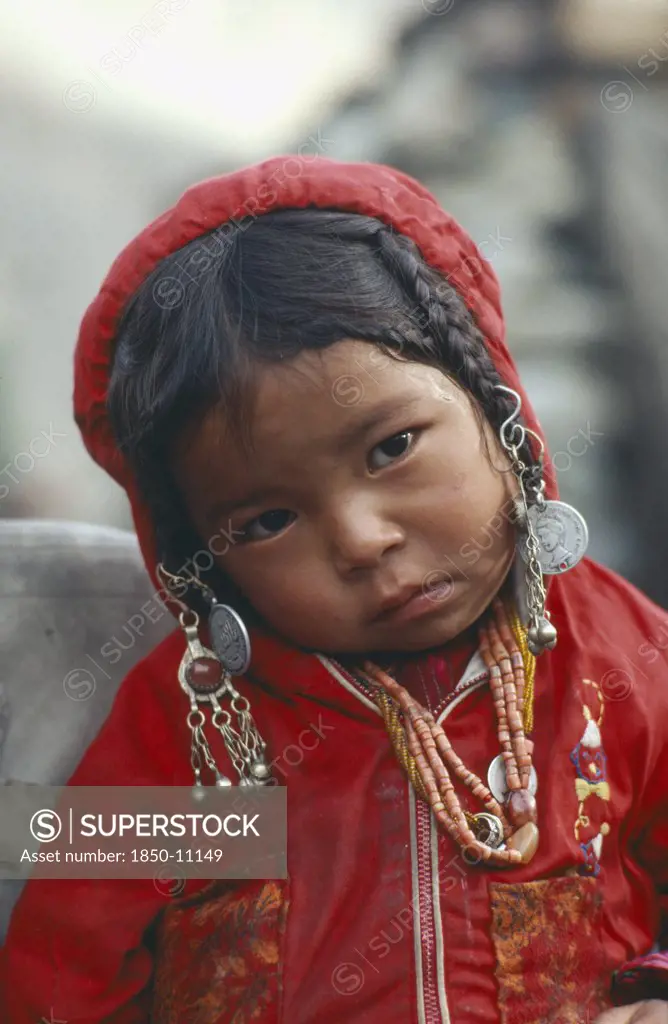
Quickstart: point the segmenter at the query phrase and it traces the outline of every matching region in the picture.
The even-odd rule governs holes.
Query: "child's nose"
[[[340,572],[347,573],[358,569],[375,568],[388,552],[403,545],[405,538],[404,530],[395,522],[369,508],[350,502],[340,509],[331,522],[331,542],[335,562]]]

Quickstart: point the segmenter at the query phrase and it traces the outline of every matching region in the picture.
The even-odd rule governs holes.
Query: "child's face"
[[[250,451],[227,430],[222,410],[212,410],[175,457],[176,477],[197,530],[206,543],[215,533],[236,539],[217,560],[268,623],[282,635],[300,646],[327,652],[415,651],[442,644],[473,624],[502,584],[513,558],[515,538],[508,511],[517,486],[492,429],[486,426],[492,466],[486,452],[479,422],[469,398],[438,370],[385,357],[369,343],[344,340],[321,352],[305,351],[289,362],[259,367],[257,397],[252,414]]]

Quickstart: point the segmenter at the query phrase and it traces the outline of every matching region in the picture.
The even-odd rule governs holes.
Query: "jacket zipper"
[[[417,865],[419,884],[419,912],[422,964],[424,1010],[424,1024],[444,1024],[439,1005],[439,996],[437,980],[435,974],[437,967],[435,955],[435,932],[432,853],[431,844],[431,813],[422,800],[416,800],[416,829]]]
[[[439,985],[439,971],[435,953],[437,942],[435,916],[435,904],[440,895],[434,883],[434,867],[438,878],[438,863],[433,863],[432,850],[438,859],[438,847],[433,842],[434,825],[432,813],[422,800],[417,799],[409,781],[409,798],[413,803],[412,812],[415,816],[415,848],[418,885],[418,902],[419,944],[421,963],[416,965],[416,976],[422,979],[422,988],[418,1000],[418,1024],[451,1024],[445,984]],[[472,677],[449,694],[442,706],[437,719],[439,725],[447,718],[453,706],[488,679],[485,671]],[[330,663],[365,699],[373,701],[371,689],[333,659],[326,659],[324,664]]]

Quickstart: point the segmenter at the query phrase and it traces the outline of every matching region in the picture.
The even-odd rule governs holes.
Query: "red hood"
[[[542,436],[542,431],[522,389],[514,363],[507,348],[498,280],[489,262],[483,258],[470,237],[421,184],[395,169],[375,164],[349,164],[318,157],[309,159],[285,156],[193,185],[178,202],[144,229],[117,257],[82,321],[75,354],[74,414],[85,444],[94,459],[127,491],[144,560],[154,583],[156,558],[152,525],[138,497],[128,465],[115,445],[105,407],[116,324],[129,299],[162,259],[193,240],[231,220],[248,222],[250,218],[278,209],[312,206],[349,211],[376,217],[415,241],[427,262],[446,276],[465,300],[485,338],[489,352],[504,382],[522,394],[524,421]],[[548,493],[554,496],[556,489],[551,465],[546,463]]]

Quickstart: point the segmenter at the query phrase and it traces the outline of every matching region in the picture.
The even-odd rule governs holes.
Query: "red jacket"
[[[295,650],[273,635],[254,632],[252,668],[239,687],[249,696],[279,782],[289,786],[288,882],[192,882],[175,898],[159,893],[152,881],[35,881],[28,883],[15,910],[2,954],[2,1018],[16,1024],[61,1020],[71,1024],[339,1024],[480,1024],[583,1024],[615,1000],[668,997],[668,954],[650,954],[668,920],[668,673],[662,638],[668,637],[668,616],[623,580],[588,560],[551,582],[548,604],[560,636],[558,646],[537,661],[534,762],[538,778],[540,847],[530,864],[509,870],[470,866],[450,839],[436,831],[426,806],[416,799],[396,760],[378,712],[360,687],[335,662]],[[517,375],[505,345],[496,278],[465,234],[418,184],[391,169],[300,158],[282,158],[193,188],[119,256],[83,322],[76,358],[75,411],[91,454],[128,490],[147,567],[154,572],[152,531],[126,467],[114,446],[104,408],[110,346],[119,310],[160,257],[232,217],[242,231],[246,218],[273,208],[313,204],[375,214],[415,239],[427,259],[451,279],[471,307],[504,380],[517,389]],[[71,785],[191,785],[186,700],[175,677],[185,642],[177,630],[125,679],[108,719],[71,780]],[[469,767],[483,778],[498,749],[493,705],[478,656],[439,712],[454,747]],[[211,736],[216,759],[225,764],[225,752]]]

